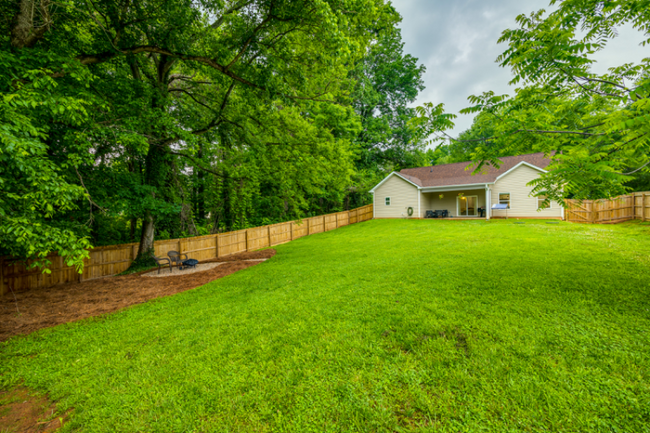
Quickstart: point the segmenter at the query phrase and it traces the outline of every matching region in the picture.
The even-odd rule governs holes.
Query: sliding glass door
[[[458,216],[478,216],[478,196],[461,196],[457,198],[457,204]]]

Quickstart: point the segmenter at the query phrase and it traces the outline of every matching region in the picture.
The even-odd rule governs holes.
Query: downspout
[[[373,199],[373,219],[376,219],[376,214],[375,216],[376,208],[376,199],[375,201],[376,196],[374,191],[372,191]]]
[[[420,206],[421,196],[421,191],[419,187],[418,188],[418,219],[420,219],[422,218]]]

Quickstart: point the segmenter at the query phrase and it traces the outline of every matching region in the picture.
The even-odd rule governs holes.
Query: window
[[[386,206],[390,206],[391,204],[391,199],[390,197],[386,197],[385,200],[385,204]]]
[[[506,204],[508,209],[510,209],[510,193],[499,193],[499,204]]]
[[[538,209],[548,209],[551,207],[549,202],[545,204],[544,202],[547,198],[547,196],[546,195],[541,195],[537,197],[538,203]]]

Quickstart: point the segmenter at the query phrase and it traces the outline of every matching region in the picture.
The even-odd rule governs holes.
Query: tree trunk
[[[36,0],[19,0],[19,9],[13,19],[10,41],[12,46],[16,48],[29,48],[34,46],[38,40],[42,38],[50,26],[49,0],[42,0],[37,7]],[[35,19],[40,14],[40,20],[35,24]]]
[[[147,155],[145,159],[144,178],[144,184],[153,188],[152,196],[154,200],[164,198],[164,193],[168,172],[171,165],[168,152],[167,144],[161,144],[165,141],[161,137],[165,130],[152,130],[151,134],[154,138],[150,139]],[[154,79],[158,92],[153,97],[151,104],[152,109],[166,109],[166,97],[168,93],[168,78],[169,72],[176,60],[161,54],[157,64],[157,73]],[[137,261],[143,261],[148,259],[154,249],[156,215],[154,214],[152,209],[146,209],[142,224],[142,230]],[[137,68],[131,68],[134,76],[139,74]]]
[[[137,225],[137,218],[131,218],[130,221],[130,233],[129,238],[131,242],[135,242],[135,232]]]
[[[168,153],[158,143],[154,142],[149,145],[149,148],[145,163],[144,184],[153,187],[162,197],[162,192],[165,187],[165,182],[169,168]],[[143,219],[141,236],[138,256],[137,260],[143,259],[147,259],[153,250],[154,245],[155,225],[155,216],[151,210],[147,210]],[[156,192],[152,192],[153,198],[156,199]]]
[[[203,170],[197,170],[198,185],[197,192],[197,214],[200,225],[204,225],[206,216],[205,207],[205,174]],[[199,149],[197,155],[199,161],[202,161],[204,156],[203,147],[203,143],[201,140],[199,144]]]
[[[149,212],[147,212],[143,220],[142,226],[142,230],[137,260],[146,259],[154,250],[155,228],[155,221],[152,214]]]

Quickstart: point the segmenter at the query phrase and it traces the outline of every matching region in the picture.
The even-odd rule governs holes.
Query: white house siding
[[[486,198],[485,188],[478,190],[464,190],[440,192],[426,193],[422,193],[422,214],[424,215],[427,210],[447,210],[451,216],[457,217],[457,198],[461,193],[465,196],[478,196],[478,207],[485,208]],[[444,198],[440,199],[440,194],[442,194]]]
[[[420,217],[423,218],[425,217],[426,211],[430,209],[431,194],[422,193],[421,191],[420,206]]]
[[[542,210],[538,212],[538,198],[530,195],[533,187],[526,185],[531,181],[539,177],[541,173],[539,171],[524,165],[521,165],[496,182],[492,187],[492,204],[499,203],[499,193],[511,193],[511,199],[510,208],[507,212],[508,217],[560,218],[562,218],[562,211],[560,205],[553,201],[550,208]],[[506,211],[492,210],[492,217],[506,217]]]
[[[395,175],[393,175],[380,186],[375,189],[374,196],[374,206],[375,218],[408,218],[407,208],[413,207],[413,214],[411,218],[418,218],[418,188]],[[385,200],[386,196],[391,198],[391,205],[386,207]]]

